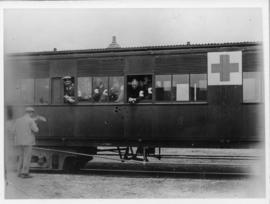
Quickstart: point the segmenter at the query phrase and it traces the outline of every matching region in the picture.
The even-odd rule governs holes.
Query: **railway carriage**
[[[37,146],[54,149],[80,153],[95,154],[99,146],[122,147],[147,147],[148,153],[155,153],[152,150],[158,147],[219,147],[234,147],[238,148],[255,146],[264,142],[263,64],[263,51],[261,43],[253,42],[207,44],[137,47],[126,48],[114,47],[99,49],[64,51],[57,51],[22,53],[16,53],[5,55],[5,97],[6,119],[16,118],[22,115],[26,106],[33,106],[39,114],[47,117],[47,123],[39,122],[40,131],[37,136]],[[138,102],[131,104],[129,100],[132,80],[137,80],[139,86],[146,87],[144,93]],[[47,153],[53,157],[57,153]]]

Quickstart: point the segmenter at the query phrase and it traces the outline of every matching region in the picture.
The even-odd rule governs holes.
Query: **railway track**
[[[125,176],[157,176],[190,177],[236,177],[256,176],[258,173],[252,171],[252,168],[256,165],[249,157],[247,160],[243,159],[239,163],[239,158],[232,163],[225,163],[212,158],[211,162],[203,162],[206,157],[199,157],[195,158],[201,161],[200,162],[180,163],[165,163],[158,160],[155,160],[159,162],[136,162],[138,161],[117,162],[113,160],[107,162],[101,161],[96,161],[90,162],[82,169],[78,171],[74,172],[68,172],[72,174],[97,175],[102,175]],[[38,169],[33,169],[30,171],[37,173],[48,173],[63,174],[67,172],[60,170]],[[193,156],[184,158],[187,159],[194,158]],[[229,160],[232,158],[226,157],[224,158]],[[222,158],[223,162],[224,160],[223,156]],[[246,163],[245,161],[250,161]],[[252,159],[255,161],[255,158]]]
[[[34,169],[30,171],[33,173],[52,174],[56,174],[89,175],[100,175],[126,177],[170,177],[191,178],[233,178],[257,176],[250,173],[242,172],[220,172],[214,171],[208,172],[188,171],[190,172],[184,171],[169,171],[161,170],[163,171],[151,170],[134,170],[118,169],[96,168],[92,169],[90,168],[88,169],[82,169],[76,172],[72,173],[66,173],[65,171],[61,170],[54,170],[38,169]]]
[[[191,155],[193,154],[185,155],[181,155],[168,154],[164,155],[161,155],[161,158],[166,159],[166,158],[181,159],[214,159],[237,160],[257,160],[261,158],[259,156],[255,156],[247,155],[249,156],[241,155],[234,156],[228,155]],[[107,156],[118,157],[118,155],[116,154],[99,154],[96,156]]]
[[[143,156],[137,155],[135,159],[131,155],[127,155],[127,158],[119,157],[118,153],[104,152],[100,152],[94,155],[90,154],[77,153],[65,151],[53,150],[54,151],[72,155],[88,157],[92,159],[86,166],[75,172],[73,171],[67,173],[86,174],[101,174],[116,175],[118,176],[125,175],[129,176],[134,175],[162,176],[160,175],[181,176],[219,176],[249,176],[256,175],[259,173],[254,171],[254,167],[258,167],[259,164],[263,170],[263,166],[260,161],[261,157],[257,154],[253,155],[246,155],[242,153],[238,155],[229,155],[224,152],[213,155],[207,155],[203,153],[196,153],[188,152],[184,154],[172,154],[150,155],[148,156],[149,162],[144,161]],[[32,168],[32,172],[41,173],[53,173],[62,174],[67,172],[59,170],[51,169]]]

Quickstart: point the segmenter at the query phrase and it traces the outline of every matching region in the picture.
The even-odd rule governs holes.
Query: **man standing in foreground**
[[[30,167],[32,151],[32,146],[35,145],[35,135],[33,135],[39,131],[39,129],[36,123],[36,120],[41,120],[45,122],[47,120],[43,117],[39,116],[35,116],[35,112],[34,108],[30,107],[25,108],[25,113],[23,117],[17,119],[14,126],[15,140],[15,146],[17,147],[19,156],[18,165],[17,172],[18,170],[18,176],[22,178],[29,178],[33,177],[29,175],[29,171]]]

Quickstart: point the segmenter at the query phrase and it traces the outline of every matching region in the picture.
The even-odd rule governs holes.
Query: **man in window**
[[[64,78],[63,76],[64,86],[64,102],[67,103],[71,103],[71,104],[75,102],[75,98],[74,83],[74,78],[69,76],[65,76]]]
[[[135,77],[131,82],[131,86],[129,87],[128,94],[128,102],[132,104],[138,103],[144,96],[144,92],[143,92],[142,88],[139,87],[139,83],[137,79]]]

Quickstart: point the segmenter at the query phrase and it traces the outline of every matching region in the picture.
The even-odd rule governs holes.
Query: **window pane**
[[[187,74],[183,75],[173,75],[173,101],[189,101],[189,75]]]
[[[96,102],[107,102],[108,100],[108,77],[93,77],[93,101]]]
[[[83,101],[91,101],[92,97],[92,78],[90,77],[79,77],[78,80],[78,101],[82,102]]]
[[[206,101],[207,99],[207,75],[205,74],[190,74],[190,95],[191,101]]]
[[[21,100],[23,104],[33,104],[34,102],[34,79],[21,79]]]
[[[244,102],[260,102],[262,99],[262,90],[261,73],[259,72],[243,72],[243,98]]]
[[[109,101],[112,102],[123,102],[124,96],[124,78],[122,77],[110,77],[109,80]]]
[[[48,104],[49,102],[49,79],[47,78],[43,78],[45,79],[36,79],[36,84],[35,82],[36,87],[35,94],[36,92],[35,99],[35,103],[38,104]]]
[[[171,99],[171,75],[157,75],[156,78],[156,100],[159,101],[170,101]]]

